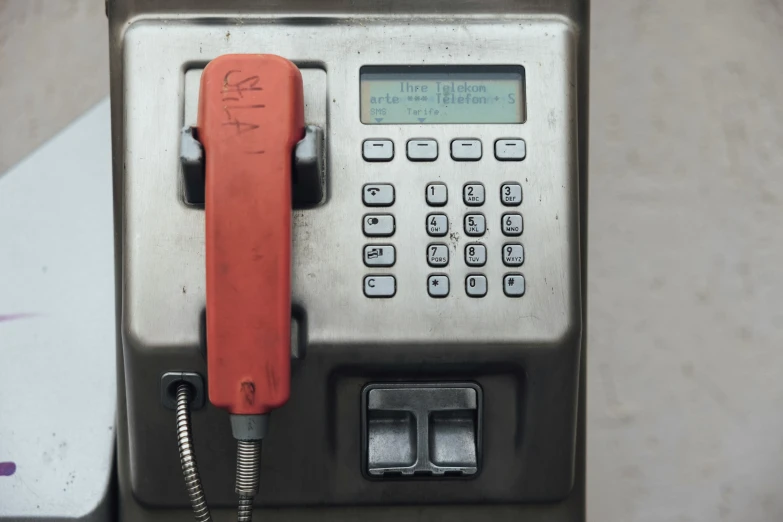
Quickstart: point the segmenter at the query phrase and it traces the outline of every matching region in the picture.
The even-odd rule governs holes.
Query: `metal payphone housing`
[[[582,520],[584,509],[584,381],[587,130],[588,5],[586,1],[339,1],[331,2],[171,1],[161,8],[156,1],[107,2],[111,25],[113,130],[117,237],[120,374],[119,458],[121,514],[127,520],[186,520],[190,517],[175,452],[173,415],[160,405],[159,378],[166,371],[187,370],[206,374],[202,325],[204,302],[203,211],[184,202],[178,150],[181,127],[194,123],[200,71],[211,59],[226,53],[273,53],[295,62],[304,74],[306,122],[326,130],[326,197],[319,206],[294,212],[292,390],[290,403],[273,414],[273,426],[265,443],[259,505],[287,509],[273,512],[281,519],[395,518],[410,512],[424,519],[465,519]],[[475,382],[483,394],[482,458],[478,473],[470,479],[374,480],[363,473],[362,390],[373,382]],[[364,125],[359,119],[359,76],[362,66],[522,65],[525,69],[527,121],[521,124]],[[193,423],[207,500],[216,508],[233,506],[233,446],[226,413],[209,407],[194,416]],[[363,235],[361,187],[373,181],[395,186],[395,234],[389,240],[398,252],[392,268],[365,268],[360,249],[371,241]],[[521,299],[508,298],[499,287],[506,270],[499,257],[504,238],[499,229],[503,208],[497,196],[501,182],[522,184],[526,291]],[[464,235],[461,186],[474,180],[486,185],[487,264],[478,270],[464,265],[463,250],[472,239]],[[447,184],[450,199],[440,210],[449,216],[450,266],[437,270],[427,266],[425,218],[432,210],[424,201],[424,186],[433,181]],[[398,289],[391,299],[368,299],[361,290],[365,274],[393,274]],[[411,138],[433,138],[439,143],[439,158],[431,164],[407,161],[404,144]],[[496,161],[493,141],[510,137],[524,138],[528,151],[522,163]],[[392,139],[396,150],[392,162],[370,163],[361,156],[364,139]],[[453,162],[448,151],[455,138],[478,138],[484,146],[478,162]],[[448,274],[452,289],[447,299],[429,298],[426,289],[427,276],[435,272]],[[480,300],[465,295],[464,278],[475,271],[486,275],[490,290]]]

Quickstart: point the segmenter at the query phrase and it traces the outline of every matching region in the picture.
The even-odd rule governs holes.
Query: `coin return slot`
[[[429,450],[430,460],[435,464],[442,467],[453,467],[462,468],[474,466],[476,462],[475,431],[476,423],[475,410],[437,411],[429,416]],[[462,470],[446,471],[450,475],[462,475]]]
[[[368,415],[369,427],[369,452],[373,457],[375,465],[380,469],[404,466],[408,467],[415,465],[417,456],[416,420],[412,412],[399,411],[371,410]],[[401,472],[388,471],[393,474]]]
[[[481,388],[471,383],[459,384],[378,384],[365,387],[363,398],[363,451],[364,471],[369,478],[446,478],[477,475],[480,463],[481,433]]]

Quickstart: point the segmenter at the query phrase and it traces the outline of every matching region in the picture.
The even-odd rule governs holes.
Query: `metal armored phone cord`
[[[232,414],[230,417],[233,435],[237,441],[237,453],[236,492],[239,496],[237,518],[238,522],[251,522],[252,518],[254,499],[259,489],[262,440],[266,434],[268,425],[268,415],[242,414]]]
[[[251,522],[254,499],[259,489],[261,449],[261,441],[267,430],[268,415],[231,415],[232,430],[237,441],[237,454],[236,491],[239,496],[237,516],[238,522]],[[197,522],[211,522],[211,516],[200,479],[192,437],[190,414],[191,388],[189,384],[183,382],[178,385],[176,391],[176,419],[178,446],[185,484],[195,517]]]
[[[261,440],[238,440],[237,455],[236,491],[239,496],[237,518],[238,522],[251,522],[252,516],[254,499],[259,489],[260,460],[261,452]]]
[[[211,515],[206,500],[199,475],[192,438],[192,431],[190,419],[190,411],[191,389],[190,385],[186,383],[181,383],[177,386],[176,401],[176,420],[178,444],[182,470],[188,495],[190,499],[196,522],[211,522]]]

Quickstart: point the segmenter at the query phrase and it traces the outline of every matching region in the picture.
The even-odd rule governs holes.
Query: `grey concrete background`
[[[783,2],[770,0],[595,0],[593,5],[591,90],[590,241],[589,263],[588,490],[590,521],[725,521],[783,521],[783,271]]]
[[[783,8],[782,0],[593,0],[591,95],[591,174],[590,203],[588,513],[590,522],[783,521],[783,325],[783,274],[779,268],[783,250]],[[108,93],[106,40],[103,2],[0,0],[0,173]]]
[[[103,0],[0,0],[0,175],[108,94],[109,87],[107,23]]]

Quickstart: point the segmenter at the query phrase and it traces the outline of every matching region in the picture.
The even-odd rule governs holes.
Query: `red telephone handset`
[[[294,146],[304,136],[304,110],[302,77],[295,64],[277,55],[222,55],[206,65],[201,80],[198,117],[198,134],[205,151],[206,270],[208,383],[210,402],[235,414],[244,415],[263,414],[287,402],[290,391],[291,279],[292,159]]]

